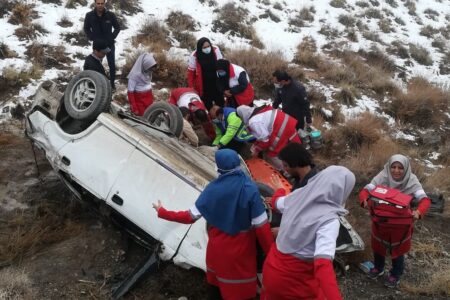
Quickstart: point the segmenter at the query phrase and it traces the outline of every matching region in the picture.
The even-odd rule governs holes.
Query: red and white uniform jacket
[[[270,106],[267,106],[251,117],[250,116],[248,127],[257,140],[254,145],[260,150],[268,150],[268,155],[275,158],[284,146],[285,147],[289,142],[294,142],[301,143],[298,133],[296,129],[297,120],[280,110],[274,109]]]
[[[239,66],[234,64],[230,64],[229,73],[230,74],[229,83],[230,90],[236,100],[238,106],[245,105],[252,106],[253,101],[254,97],[254,89],[251,83],[247,72],[243,68]],[[239,93],[233,93],[233,87],[239,86],[239,76],[242,72],[246,72],[246,76],[247,78],[248,84],[244,91]]]
[[[188,87],[178,88],[172,90],[170,95],[169,102],[170,103],[179,107],[186,107],[192,112],[197,109],[207,110],[204,104],[195,89]]]
[[[197,59],[197,55],[196,50],[193,51],[188,60],[188,67],[187,74],[188,86],[196,90],[197,94],[203,97],[203,82],[201,65],[199,63]],[[218,47],[213,46],[213,52],[215,56],[216,61],[223,58],[223,55]]]

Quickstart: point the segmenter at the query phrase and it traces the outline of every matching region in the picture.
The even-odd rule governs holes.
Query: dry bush
[[[276,69],[287,70],[288,64],[284,59],[282,53],[278,52],[271,52],[263,53],[254,48],[250,49],[245,49],[233,50],[227,53],[227,58],[232,62],[245,68],[250,78],[250,81],[255,88],[256,93],[261,93],[256,97],[269,94],[273,91],[272,74]]]
[[[410,58],[409,52],[408,48],[404,47],[401,43],[397,41],[393,41],[391,44],[391,46],[387,48],[387,52],[391,54],[396,55],[401,58],[406,59]]]
[[[341,24],[347,27],[352,27],[356,24],[356,20],[353,16],[349,14],[345,15],[346,14],[341,14],[340,16],[339,14],[338,20]]]
[[[269,9],[266,9],[264,13],[259,16],[260,19],[267,19],[267,18],[271,20],[276,23],[280,22],[281,20],[278,16]]]
[[[64,14],[61,18],[61,19],[56,23],[60,26],[64,28],[71,27],[73,26],[73,22],[71,21],[70,20],[67,14]]]
[[[369,31],[364,31],[362,34],[365,39],[375,42],[383,44],[381,43],[383,43],[378,33],[377,32]]]
[[[273,8],[277,10],[283,10],[283,6],[278,2],[277,2],[273,4]]]
[[[424,14],[429,18],[435,21],[436,21],[436,20],[439,16],[439,12],[436,11],[430,8],[428,8],[424,10]]]
[[[404,20],[399,17],[396,17],[394,20],[396,23],[403,26],[407,24],[403,21]]]
[[[294,57],[293,62],[312,68],[318,68],[322,64],[324,59],[321,55],[317,54],[317,47],[315,41],[312,37],[308,36],[303,39],[303,40],[297,47],[297,51]]]
[[[441,34],[445,39],[449,40],[450,38],[450,24],[446,24],[448,25],[442,27],[439,29]]]
[[[425,37],[432,38],[435,34],[439,33],[439,29],[435,28],[434,27],[430,25],[425,25],[427,26],[423,26],[420,31],[420,35],[427,36]]]
[[[29,24],[25,26],[25,25],[15,29],[14,33],[18,38],[20,41],[26,40],[30,41],[36,39],[38,36],[43,35],[49,33],[41,24],[37,23],[29,23]]]
[[[390,19],[385,18],[380,20],[379,19],[378,25],[382,32],[386,33],[395,32],[395,28],[393,27]]]
[[[334,96],[335,99],[339,101],[339,102],[348,106],[354,106],[355,104],[355,97],[356,97],[358,93],[354,87],[349,85],[344,85]]]
[[[175,87],[186,86],[187,83],[185,73],[186,75],[187,66],[186,61],[178,59],[168,58],[165,53],[156,53],[155,58],[158,66],[153,75],[154,80],[164,82],[164,86]]]
[[[319,33],[325,35],[328,39],[332,39],[336,38],[339,34],[339,30],[332,26],[328,24],[324,24],[319,31]]]
[[[330,2],[330,6],[337,8],[344,8],[348,5],[347,4],[346,0],[331,0]]]
[[[0,1],[0,17],[1,19],[4,15],[9,14],[17,3],[17,1],[15,0],[2,0],[4,1]]]
[[[362,8],[367,8],[371,5],[366,1],[356,1],[355,4],[356,5]]]
[[[7,44],[3,42],[0,42],[0,59],[10,58],[17,57],[17,53],[14,52],[16,51],[11,50]]]
[[[413,16],[416,15],[416,6],[414,1],[408,0],[404,3],[404,6],[408,9],[408,13]]]
[[[42,67],[38,64],[33,64],[31,68],[22,70],[22,69],[19,70],[13,67],[8,66],[3,69],[3,73],[0,79],[0,85],[1,89],[3,89],[26,86],[30,81],[32,79],[38,79],[42,76],[43,72]]]
[[[84,6],[85,6],[89,3],[88,2],[87,0],[67,0],[66,5],[65,7],[68,8],[76,8],[77,5]]]
[[[174,37],[180,44],[181,49],[182,48],[191,49],[195,49],[196,47],[196,41],[197,41],[195,37],[192,33],[185,31],[176,31],[172,33]]]
[[[423,65],[432,65],[433,61],[428,50],[426,48],[419,45],[409,44],[409,48],[411,56],[411,57],[419,63]]]
[[[381,10],[373,8],[367,8],[362,15],[363,16],[368,18],[377,19],[381,19],[383,18],[383,14]]]
[[[398,153],[402,153],[402,150],[396,142],[386,137],[381,137],[377,141],[369,145],[365,145],[358,149],[358,151],[347,156],[341,161],[342,165],[345,166],[354,172],[357,180],[357,185],[364,185],[371,181],[372,178],[381,171],[388,160],[391,156]]]
[[[392,75],[397,69],[395,62],[382,51],[377,47],[376,46],[372,46],[369,51],[360,50],[358,53],[365,58],[367,63],[372,66],[376,66],[379,67]]]
[[[65,46],[61,45],[57,46],[53,46],[45,45],[35,42],[34,42],[28,46],[25,53],[32,62],[40,65],[46,69],[54,68],[63,69],[67,69],[71,63],[74,63],[75,61],[71,59],[66,51]]]
[[[397,8],[398,6],[397,2],[395,1],[397,0],[386,0],[387,5],[388,4],[393,8]]]
[[[346,36],[349,41],[354,42],[358,42],[359,40],[357,31],[353,29],[349,29],[348,31],[347,29],[347,36]]]
[[[388,108],[390,113],[398,120],[426,128],[431,127],[438,126],[447,120],[447,118],[444,112],[448,111],[450,95],[439,88],[434,86],[425,79],[423,78],[417,77],[410,80],[406,93],[399,91],[395,94]]]
[[[156,47],[160,49],[164,49],[166,50],[170,48],[169,33],[165,25],[158,21],[154,19],[147,19],[141,27],[137,35],[133,39],[133,45],[136,46],[141,43],[142,44],[148,46]]]
[[[424,282],[423,280],[420,285],[404,283],[402,289],[409,293],[417,295],[438,296],[444,296],[450,297],[450,273],[448,270],[450,269],[450,265],[440,265],[441,268],[436,270],[436,272]]]
[[[172,11],[168,16],[166,20],[166,24],[172,29],[176,31],[184,31],[186,30],[191,31],[195,31],[196,27],[196,24],[194,18],[193,18],[189,15],[182,13],[184,12],[178,11]]]
[[[13,268],[9,268],[0,271],[0,299],[17,300],[21,299],[28,300],[32,300],[35,294],[32,287],[32,283],[27,275],[22,271]]]
[[[122,15],[124,14],[130,16],[134,15],[142,11],[139,1],[133,0],[108,0],[106,3],[106,7],[107,9],[120,11],[121,16]]]
[[[23,25],[25,26],[31,23],[33,19],[37,17],[37,13],[33,9],[33,5],[19,3],[17,4],[16,4],[12,10],[12,13],[9,18],[8,22],[14,25]]]
[[[447,163],[447,167],[438,170],[431,173],[431,175],[427,176],[424,182],[424,185],[427,190],[435,191],[444,192],[450,193],[450,169],[448,166],[448,161]]]
[[[51,4],[55,4],[60,5],[62,2],[62,0],[41,0],[42,3]]]
[[[382,131],[385,125],[383,121],[371,113],[366,112],[361,114],[356,118],[348,120],[340,129],[339,133],[342,139],[346,141],[347,144],[352,151],[359,150],[363,146],[369,146],[373,144],[379,140],[383,136]]]
[[[314,17],[315,11],[314,7],[308,7],[310,8],[303,7],[300,11],[295,17],[289,19],[288,23],[290,26],[297,27],[301,27],[305,26],[305,22],[312,22],[314,21]]]
[[[443,57],[441,61],[439,66],[440,72],[442,75],[446,75],[450,74],[450,51],[443,56]]]
[[[84,47],[89,46],[90,44],[90,42],[83,30],[81,30],[77,32],[72,32],[64,33],[63,35],[63,39],[67,42],[73,45]]]
[[[440,52],[444,53],[447,48],[447,41],[440,37],[438,37],[433,40],[431,45],[436,48],[439,49]]]

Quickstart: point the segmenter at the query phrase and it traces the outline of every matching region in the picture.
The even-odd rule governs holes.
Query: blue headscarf
[[[261,215],[265,210],[261,200],[257,186],[239,169],[240,161],[236,151],[229,149],[220,149],[215,154],[215,158],[219,173],[219,177],[208,184],[197,200],[195,204],[197,208],[208,223],[226,233],[231,235],[235,235],[241,231],[250,229],[251,225],[251,220]]]

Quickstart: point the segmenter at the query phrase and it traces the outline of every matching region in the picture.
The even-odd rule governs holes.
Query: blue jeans
[[[399,277],[403,274],[404,268],[404,255],[403,255],[391,260],[392,261],[392,270],[390,271],[391,275],[395,276],[397,278],[401,278]],[[380,270],[380,271],[384,269],[385,263],[385,256],[380,255],[374,252],[374,265],[376,269]]]
[[[114,88],[115,86],[114,82],[115,82],[116,69],[115,62],[115,46],[113,45],[111,46],[110,47],[111,51],[106,55],[110,73],[110,77],[111,87]]]

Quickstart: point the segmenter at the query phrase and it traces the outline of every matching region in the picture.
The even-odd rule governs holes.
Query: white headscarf
[[[306,246],[314,242],[316,238],[316,234],[319,228],[324,224],[348,213],[344,205],[355,184],[355,177],[353,173],[345,167],[339,166],[330,166],[317,174],[308,181],[307,185],[294,191],[285,198],[285,208],[278,236],[276,242],[278,250],[286,254],[296,253]]]
[[[246,105],[242,105],[238,107],[237,108],[237,115],[243,120],[244,124],[248,125],[250,117],[252,114],[255,108],[254,107],[250,107]]]
[[[157,64],[152,54],[148,53],[144,53],[139,56],[134,64],[132,69],[127,77],[128,79],[132,78],[137,81],[140,82],[144,83],[148,83],[151,81],[152,77],[152,72],[146,73],[145,71],[149,70],[149,69]]]
[[[382,171],[380,172],[372,179],[371,184],[375,185],[382,185],[386,186],[400,190],[403,194],[413,194],[417,191],[422,189],[422,187],[416,176],[411,172],[411,168],[409,159],[405,156],[400,154],[392,155],[389,160],[385,165]],[[399,162],[404,168],[404,174],[403,178],[399,181],[393,180],[390,169],[394,162]]]

